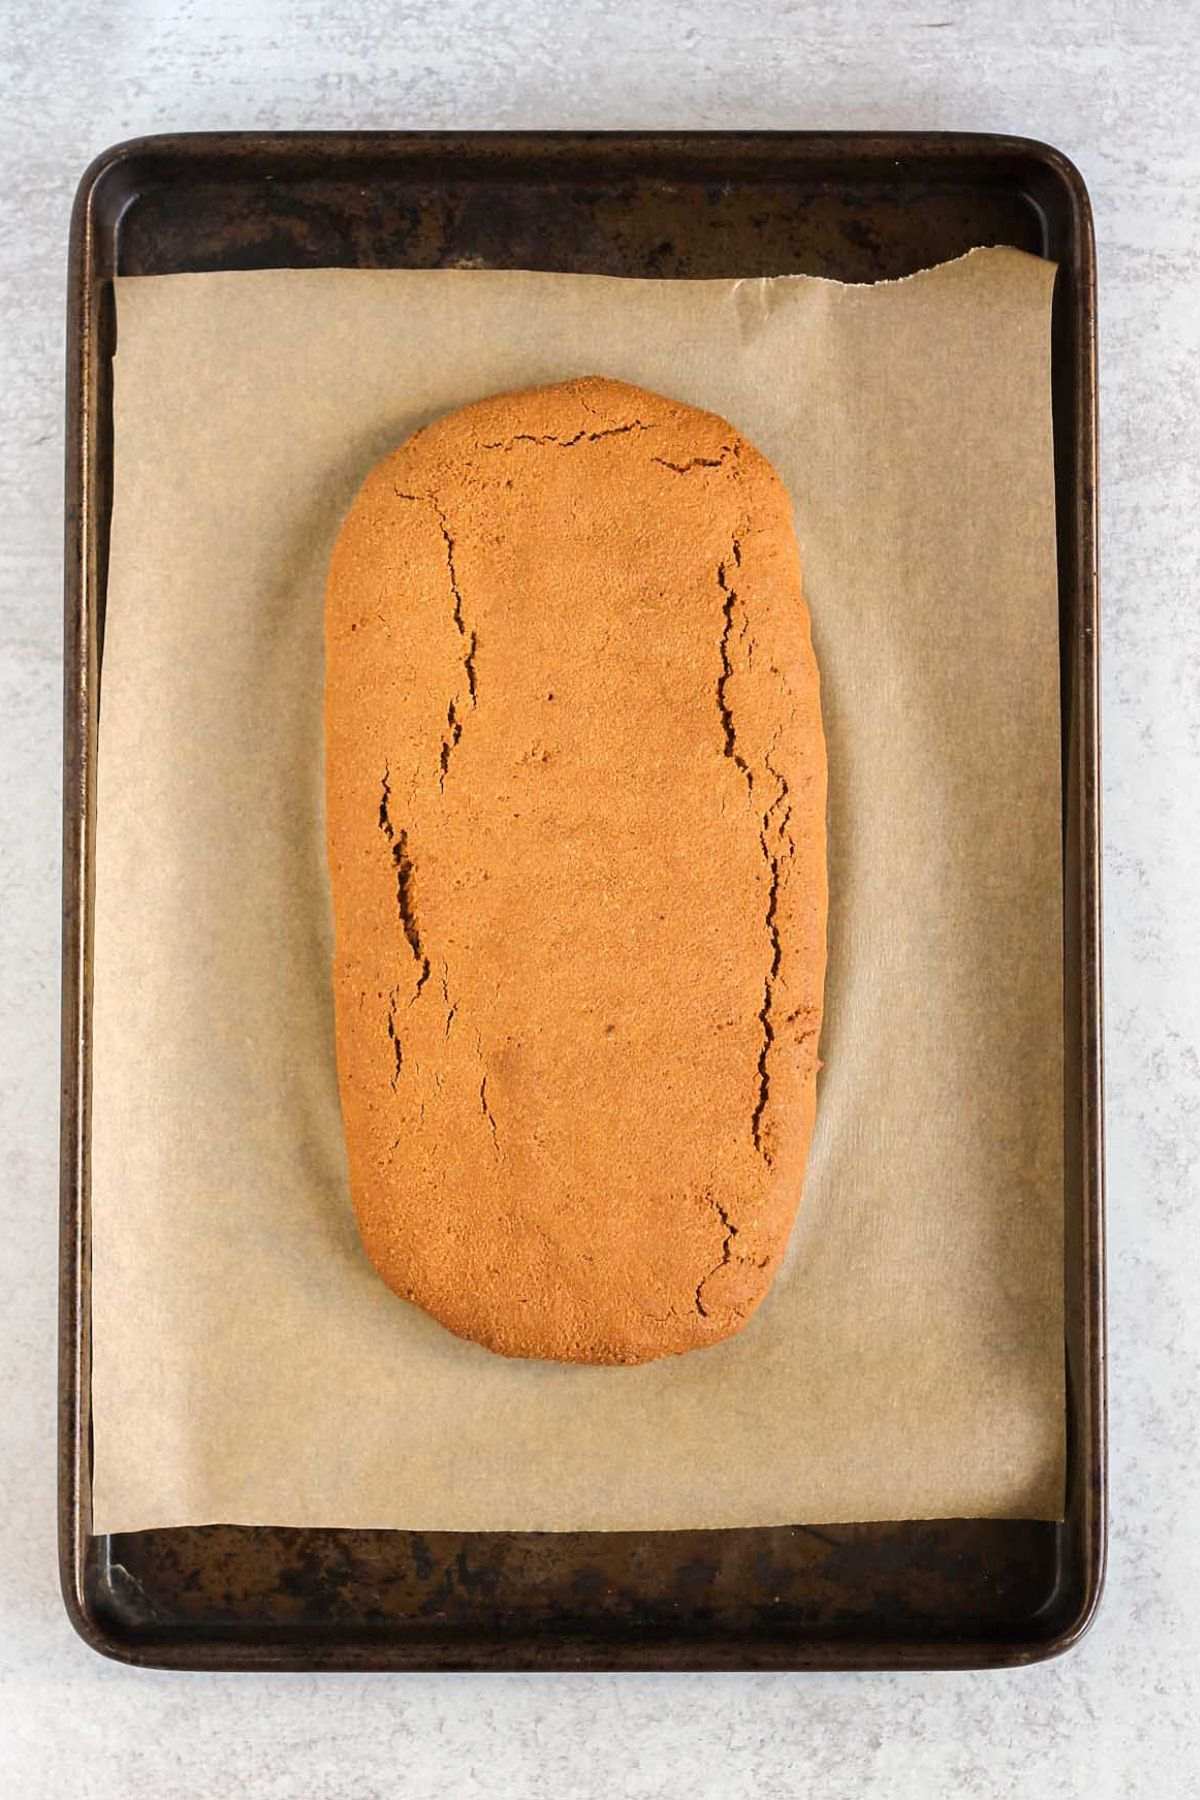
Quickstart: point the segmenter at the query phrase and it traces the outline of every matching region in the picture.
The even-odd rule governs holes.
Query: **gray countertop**
[[[772,1796],[1183,1796],[1200,1794],[1200,1546],[1194,1492],[1200,1470],[1200,829],[1200,22],[1192,0],[809,0],[630,0],[623,6],[529,0],[307,0],[108,0],[1,0],[0,127],[8,223],[0,249],[0,480],[6,526],[0,537],[0,1144],[4,1160],[0,1392],[0,1794],[133,1800],[232,1794],[328,1800],[381,1795]],[[1113,1528],[1107,1594],[1096,1626],[1075,1653],[1051,1665],[1001,1675],[636,1677],[174,1677],[108,1665],[75,1641],[58,1601],[54,1561],[54,1463],[63,263],[71,194],[82,167],[110,141],[150,131],[241,128],[653,126],[949,128],[1015,132],[1054,141],[1080,165],[1096,205],[1101,285],[1106,934]]]

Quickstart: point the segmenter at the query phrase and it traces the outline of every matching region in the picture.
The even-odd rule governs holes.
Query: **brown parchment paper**
[[[1063,1468],[1059,741],[1049,364],[1050,264],[993,249],[901,282],[865,289],[805,278],[688,283],[497,272],[258,272],[118,281],[114,492],[99,745],[92,1139],[95,1530],[213,1521],[461,1529],[661,1528],[964,1515],[1057,1516]],[[726,415],[774,461],[792,490],[823,680],[830,769],[831,951],[817,1138],[789,1257],[770,1297],[740,1337],[711,1349],[632,1370],[508,1362],[458,1340],[384,1289],[359,1248],[348,1204],[331,1046],[329,904],[323,858],[320,621],[325,563],[343,511],[371,462],[432,415],[490,392],[581,373],[615,375]]]

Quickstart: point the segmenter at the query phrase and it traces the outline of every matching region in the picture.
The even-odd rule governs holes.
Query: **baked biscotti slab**
[[[508,1356],[630,1364],[715,1343],[740,1329],[769,1291],[799,1200],[815,1108],[826,934],[825,761],[818,682],[788,494],[769,463],[722,418],[616,381],[590,377],[471,404],[418,432],[369,473],[331,557],[326,610],[327,829],[336,936],[334,979],[338,1073],[353,1200],[364,1246],[385,1282],[457,1333]]]

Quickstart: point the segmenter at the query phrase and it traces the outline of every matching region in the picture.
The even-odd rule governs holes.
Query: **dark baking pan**
[[[70,258],[67,449],[60,1509],[62,1579],[71,1620],[93,1647],[129,1662],[184,1668],[560,1668],[669,1669],[994,1666],[1033,1661],[1069,1647],[1089,1623],[1100,1590],[1106,1537],[1099,936],[1094,252],[1087,192],[1070,162],[1042,144],[985,135],[720,134],[244,134],[145,139],[107,151],[84,176],[74,212]],[[1060,265],[1052,330],[1063,713],[1068,1497],[1063,1523],[973,1520],[617,1534],[422,1533],[217,1526],[95,1537],[89,1526],[89,1151],[91,918],[97,709],[101,691],[111,460],[112,275],[290,266],[511,267],[684,278],[808,272],[857,282],[899,276],[994,242],[1049,256]]]

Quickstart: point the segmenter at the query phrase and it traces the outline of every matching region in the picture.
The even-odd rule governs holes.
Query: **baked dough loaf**
[[[328,850],[336,928],[334,979],[338,1073],[353,1201],[365,1249],[385,1282],[455,1332],[505,1355],[627,1365],[712,1344],[739,1330],[769,1290],[797,1206],[814,1115],[826,939],[825,762],[818,684],[787,492],[769,463],[723,419],[613,380],[588,378],[471,404],[418,432],[371,472],[347,516],[332,557],[325,615]]]

